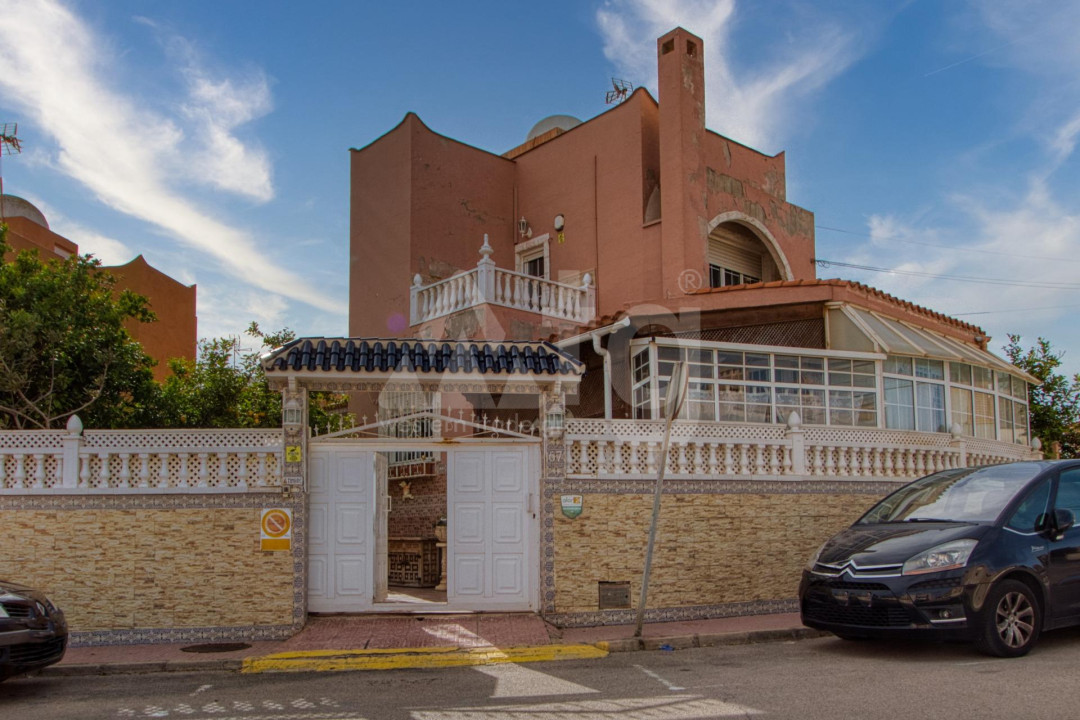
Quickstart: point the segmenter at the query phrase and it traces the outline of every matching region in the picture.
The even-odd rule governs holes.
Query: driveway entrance
[[[444,609],[478,611],[529,611],[538,608],[538,526],[539,442],[460,443],[467,447],[438,443],[400,445],[364,440],[331,440],[309,443],[308,609],[312,612],[360,612],[378,610],[406,611],[432,608],[387,603],[387,517],[389,506],[385,452],[391,450],[445,452],[447,472],[446,598]]]

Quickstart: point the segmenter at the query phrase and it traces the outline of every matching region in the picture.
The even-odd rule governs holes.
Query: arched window
[[[715,287],[771,281],[781,279],[781,273],[766,246],[751,230],[736,222],[724,222],[713,229],[708,238],[707,257],[710,287]]]

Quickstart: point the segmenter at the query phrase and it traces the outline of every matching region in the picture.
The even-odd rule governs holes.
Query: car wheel
[[[984,653],[1000,657],[1017,657],[1027,654],[1037,641],[1041,628],[1041,612],[1034,594],[1028,585],[1016,580],[1006,580],[991,588],[982,615],[980,632],[976,639],[977,648]]]

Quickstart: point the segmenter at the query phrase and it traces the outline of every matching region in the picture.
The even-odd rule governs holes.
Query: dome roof
[[[43,213],[30,202],[20,197],[8,194],[4,194],[2,200],[3,200],[2,207],[4,217],[8,218],[17,217],[24,217],[41,226],[48,230],[49,226]]]
[[[553,129],[558,128],[564,131],[571,129],[581,124],[581,120],[569,115],[551,115],[541,120],[533,126],[526,138],[526,142]]]

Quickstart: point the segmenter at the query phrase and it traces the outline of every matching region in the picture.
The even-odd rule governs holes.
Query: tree
[[[260,349],[241,355],[239,338],[204,339],[200,341],[197,360],[174,359],[169,362],[173,374],[166,380],[162,389],[160,422],[163,427],[280,427],[282,407],[280,393],[269,388],[260,360],[263,352],[283,345],[295,339],[295,333],[287,328],[276,332],[265,333],[252,321],[245,334],[260,341]],[[329,410],[341,405],[341,395],[327,393],[313,393],[309,405],[309,425],[321,427],[329,426]]]
[[[101,269],[101,262],[88,255],[43,261],[35,251],[24,250],[9,261],[1,260],[11,249],[6,243],[6,226],[0,225],[0,428],[19,429],[62,428],[70,415],[78,413],[87,427],[131,427],[145,424],[157,390],[151,369],[155,363],[129,335],[123,324],[131,318],[145,323],[155,320],[146,298],[127,290],[116,292],[116,278]]]
[[[1067,458],[1080,457],[1080,373],[1074,374],[1071,380],[1056,371],[1061,365],[1062,353],[1055,353],[1049,341],[1039,336],[1034,346],[1026,350],[1021,347],[1021,336],[1009,334],[1009,344],[1004,347],[1006,355],[1013,364],[1040,380],[1042,384],[1029,386],[1029,405],[1032,434],[1043,442],[1044,450],[1049,452],[1051,444],[1055,442],[1061,443],[1061,456]]]

